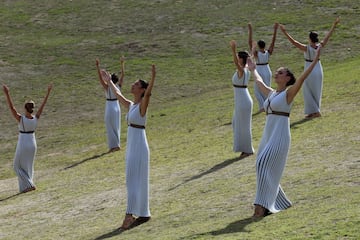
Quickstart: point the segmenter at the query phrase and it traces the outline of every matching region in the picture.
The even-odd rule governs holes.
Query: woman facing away
[[[279,24],[275,22],[273,29],[273,34],[271,43],[268,49],[266,49],[266,44],[264,40],[257,41],[257,49],[252,46],[256,45],[253,42],[253,32],[251,22],[248,25],[248,40],[249,48],[256,61],[257,68],[256,66],[257,71],[262,78],[265,84],[270,87],[271,83],[272,73],[269,64],[270,57],[273,53],[276,38],[277,30]],[[256,83],[254,83],[254,90],[255,96],[258,102],[259,109],[260,113],[264,111],[263,106],[266,96],[262,94],[258,87]]]
[[[275,213],[289,208],[292,204],[285,194],[280,185],[280,181],[284,170],[288,155],[291,140],[289,116],[293,101],[307,77],[316,66],[319,59],[320,51],[320,46],[318,48],[312,62],[296,80],[293,73],[287,68],[283,67],[278,68],[275,74],[274,81],[277,85],[276,89],[272,89],[265,84],[256,69],[256,64],[248,59],[248,64],[249,68],[253,73],[255,81],[261,91],[267,98],[264,103],[264,107],[266,114],[266,121],[261,141],[259,147],[256,160],[256,190],[254,218],[263,217],[271,213]]]
[[[35,132],[37,125],[38,120],[48,99],[48,98],[53,86],[50,84],[47,89],[47,93],[43,101],[35,115],[33,115],[35,104],[32,100],[26,102],[24,106],[25,114],[20,114],[15,108],[13,102],[10,95],[9,88],[5,85],[3,85],[3,90],[5,94],[7,101],[8,105],[13,116],[18,124],[19,131],[18,140],[15,153],[14,162],[14,170],[18,178],[19,188],[19,192],[23,193],[35,190],[36,188],[33,180],[34,166],[34,162],[35,156],[37,149],[37,145],[35,136]]]
[[[241,152],[240,159],[251,155],[254,153],[254,149],[252,143],[251,122],[252,118],[252,114],[253,102],[247,87],[249,82],[250,76],[250,72],[246,64],[246,61],[249,55],[248,53],[244,51],[236,52],[236,40],[230,41],[230,45],[232,52],[234,65],[236,66],[236,70],[232,78],[232,82],[234,89],[234,110],[232,122],[233,132],[233,152]]]
[[[154,84],[156,72],[155,65],[152,65],[152,73],[151,80],[147,82],[143,80],[138,80],[133,83],[131,87],[131,92],[133,95],[133,100],[130,100],[123,96],[121,92],[117,89],[115,84],[110,80],[110,76],[108,74],[106,79],[109,85],[114,92],[117,98],[124,107],[128,109],[127,118],[128,129],[127,134],[126,159],[126,176],[127,198],[127,208],[125,217],[122,225],[119,229],[126,230],[135,225],[132,224],[139,224],[150,220],[151,215],[149,205],[149,169],[150,153],[145,130],[147,109],[149,104],[152,89]]]
[[[108,74],[105,70],[100,70],[100,61],[96,58],[96,65],[100,83],[103,88],[105,92],[106,99],[104,120],[105,122],[109,152],[117,151],[120,150],[120,143],[121,121],[121,109],[117,97],[104,79],[104,76]],[[123,83],[124,76],[125,74],[124,70],[124,66],[125,62],[124,57],[121,57],[120,61],[121,69],[121,75],[119,80],[118,76],[114,73],[111,74],[111,80],[116,86],[116,88],[120,90]]]
[[[318,61],[314,69],[308,77],[304,84],[303,90],[304,104],[304,108],[305,118],[309,119],[319,117],[321,116],[320,110],[321,104],[321,100],[323,85],[323,70],[322,65],[320,61]],[[330,30],[326,35],[323,41],[319,42],[318,33],[312,30],[309,34],[309,44],[303,44],[296,40],[289,34],[287,32],[284,25],[280,24],[280,28],[290,42],[297,48],[304,52],[304,56],[305,60],[304,69],[308,68],[314,60],[316,53],[317,48],[320,46],[323,48],[328,42],[330,37],[335,29],[336,25],[340,22],[339,16],[334,22]]]

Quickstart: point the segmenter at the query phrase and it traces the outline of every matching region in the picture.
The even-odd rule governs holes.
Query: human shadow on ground
[[[263,111],[259,111],[257,112],[252,114],[252,117],[256,116],[260,114],[264,113],[265,116],[265,112]]]
[[[68,166],[63,169],[63,170],[67,170],[71,168],[73,168],[88,161],[96,159],[101,157],[105,155],[111,153],[109,152],[103,152],[105,153],[98,154],[91,157],[86,158],[80,161]]]
[[[302,119],[297,121],[290,124],[290,128],[295,128],[296,126],[312,120],[310,117],[310,119],[304,118]]]
[[[204,237],[210,235],[215,236],[219,236],[224,234],[228,234],[240,232],[251,232],[248,230],[246,230],[246,226],[247,226],[252,223],[262,220],[262,218],[258,219],[254,219],[251,217],[247,217],[249,218],[242,219],[231,223],[226,226],[225,228],[207,232],[197,234],[189,236],[187,236],[183,239],[193,239],[199,237]]]
[[[249,156],[244,156],[246,157],[238,157],[230,159],[228,159],[214,166],[206,171],[192,177],[186,179],[181,183],[169,189],[169,191],[171,191],[189,182],[200,178],[206,175],[210,174],[226,167],[238,161],[247,157]]]
[[[0,199],[0,202],[8,200],[17,196],[23,193],[17,193],[15,194],[10,196]]]
[[[123,232],[131,230],[133,228],[137,227],[142,224],[146,223],[146,221],[142,221],[142,220],[139,221],[135,220],[135,222],[131,225],[129,229],[125,230],[123,230],[119,228],[115,229],[112,231],[108,233],[106,233],[94,239],[95,240],[102,240],[116,236],[122,234]]]

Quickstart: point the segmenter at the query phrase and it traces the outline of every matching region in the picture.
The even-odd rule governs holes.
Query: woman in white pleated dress
[[[287,159],[291,141],[289,116],[293,101],[305,80],[314,68],[319,58],[320,52],[319,47],[313,62],[300,76],[296,81],[292,72],[286,68],[282,67],[276,71],[274,80],[277,86],[274,90],[265,84],[256,69],[256,64],[250,60],[248,62],[249,69],[252,71],[257,85],[264,95],[268,96],[264,103],[264,107],[266,114],[266,122],[262,138],[259,147],[256,160],[256,174],[257,180],[256,184],[255,211],[253,217],[256,218],[263,217],[271,213],[275,213],[288,208],[292,205],[291,201],[287,198],[280,185],[280,181],[284,170]]]
[[[106,100],[104,120],[105,122],[109,152],[117,151],[120,150],[121,145],[120,144],[121,122],[121,110],[118,99],[117,99],[115,94],[104,79],[103,76],[109,74],[104,70],[100,70],[99,64],[100,64],[98,59],[96,59],[97,73],[98,71],[99,79],[100,83],[103,88],[105,92]],[[121,85],[122,87],[125,72],[124,71],[124,63],[125,65],[124,57],[121,57],[120,61],[121,69],[121,74],[120,78],[114,73],[111,74],[111,81],[115,84],[117,89],[121,90]]]
[[[304,105],[304,110],[305,118],[315,118],[321,116],[320,110],[323,85],[323,70],[322,65],[319,60],[314,69],[308,77],[307,81],[305,81],[303,89]],[[319,42],[318,33],[313,31],[309,32],[309,44],[303,44],[292,38],[287,32],[284,25],[280,25],[281,30],[292,44],[297,48],[304,52],[304,56],[305,60],[304,69],[308,68],[313,60],[316,53],[316,49],[320,46],[325,47],[337,24],[338,24],[340,20],[338,17],[334,22],[330,30],[326,35],[323,41]]]
[[[236,52],[236,43],[233,39],[230,44],[233,56],[233,61],[236,67],[236,70],[234,74],[232,79],[232,83],[234,88],[234,109],[232,122],[233,132],[233,152],[241,152],[240,158],[243,158],[253,154],[254,150],[252,143],[252,137],[251,126],[252,114],[253,102],[247,87],[249,82],[250,76],[250,72],[246,65],[246,60],[249,56],[247,52],[244,51]]]
[[[248,25],[248,40],[249,48],[256,61],[257,71],[262,78],[265,84],[270,87],[271,83],[272,73],[269,65],[269,61],[270,57],[273,53],[276,38],[277,30],[279,24],[277,23],[274,24],[274,29],[271,43],[268,49],[266,49],[266,44],[264,40],[260,40],[255,44],[254,44],[252,36],[253,35],[252,26],[250,22]],[[254,83],[254,93],[258,103],[259,113],[264,111],[263,105],[265,100],[268,96],[263,95],[259,89],[256,83]],[[255,49],[257,45],[258,49]]]
[[[38,121],[52,89],[52,84],[48,86],[47,93],[41,105],[34,116],[33,113],[35,105],[33,101],[27,101],[24,106],[25,110],[25,114],[20,114],[15,108],[12,100],[10,96],[9,89],[6,85],[3,85],[3,89],[11,112],[14,117],[18,123],[19,133],[14,160],[14,170],[18,178],[19,190],[20,193],[28,192],[36,189],[33,179],[34,173],[34,162],[35,156],[37,149],[37,145],[35,136],[35,132],[37,125],[37,121]]]
[[[152,65],[152,73],[151,80],[147,82],[143,80],[138,80],[133,83],[131,87],[131,92],[135,99],[132,101],[124,97],[122,94],[110,80],[109,76],[107,77],[107,81],[115,93],[118,99],[123,106],[128,109],[127,118],[128,129],[127,133],[126,166],[127,205],[126,214],[122,225],[119,229],[123,230],[127,230],[136,224],[140,224],[150,220],[151,215],[149,205],[149,169],[150,153],[145,130],[146,122],[146,114],[150,99],[152,89],[154,84],[156,72],[155,65]]]

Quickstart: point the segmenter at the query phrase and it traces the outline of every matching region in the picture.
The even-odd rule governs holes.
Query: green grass
[[[0,239],[357,239],[359,220],[359,102],[360,98],[359,73],[359,8],[354,1],[287,1],[263,3],[262,1],[59,1],[50,0],[42,3],[30,1],[2,1],[0,8],[0,83],[8,84],[17,109],[21,112],[23,101],[32,97],[39,104],[50,81],[56,85],[43,114],[36,134],[38,147],[35,163],[35,181],[39,190],[17,196],[17,179],[11,168],[17,140],[17,127],[2,97],[0,114]],[[321,56],[325,75],[321,118],[303,122],[303,103],[301,92],[295,100],[290,120],[292,139],[290,154],[281,184],[294,205],[289,209],[256,222],[250,220],[255,192],[255,155],[240,161],[232,150],[232,128],[233,94],[231,79],[234,69],[228,44],[231,39],[237,39],[240,49],[247,49],[247,22],[251,21],[254,27],[254,39],[262,38],[267,42],[271,40],[272,26],[275,20],[285,24],[289,32],[299,41],[306,42],[308,30],[316,29],[323,37],[339,14],[342,19]],[[126,127],[122,128],[121,140],[123,148],[121,152],[106,154],[107,148],[104,123],[104,95],[99,85],[95,69],[95,58],[100,58],[102,67],[118,72],[120,55],[127,57],[124,95],[129,96],[130,83],[139,78],[149,79],[152,62],[157,64],[157,78],[149,109],[147,133],[151,151],[150,204],[153,217],[150,222],[119,235],[113,231],[121,224],[126,206],[125,165]],[[271,66],[273,70],[282,65],[290,67],[298,77],[303,67],[303,54],[291,46],[279,30]],[[264,115],[258,114],[253,117],[253,142],[257,150],[264,126]],[[254,101],[254,113],[258,107]]]

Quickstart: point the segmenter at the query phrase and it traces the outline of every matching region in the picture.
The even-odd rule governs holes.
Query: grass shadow
[[[95,240],[101,240],[113,237],[119,235],[124,232],[124,231],[118,228],[108,233],[102,235],[94,239]]]
[[[127,231],[131,229],[139,226],[147,222],[149,220],[143,221],[145,220],[140,220],[138,219],[140,218],[136,219],[134,223],[130,226],[130,228],[126,230],[122,230],[121,228],[114,229],[114,230],[108,233],[102,235],[94,239],[95,240],[102,240],[116,236],[121,234],[125,231]]]
[[[23,193],[16,193],[16,194],[6,197],[2,199],[0,199],[0,202],[8,200],[17,196]]]
[[[290,128],[293,128],[297,126],[298,125],[302,124],[311,120],[313,120],[311,118],[307,119],[308,118],[304,118],[302,119],[297,121],[290,124]]]
[[[252,114],[252,117],[256,116],[262,113],[264,113],[265,116],[265,112],[263,111],[259,111],[257,112]]]
[[[96,159],[101,157],[105,155],[111,153],[109,152],[103,152],[105,153],[98,154],[88,158],[86,158],[80,161],[68,166],[63,169],[63,170],[67,170],[75,167],[88,161]]]
[[[190,236],[188,236],[184,239],[193,239],[198,237],[202,237],[210,235],[215,236],[219,236],[224,234],[228,234],[240,232],[251,232],[248,230],[246,230],[246,228],[249,224],[263,220],[261,219],[263,218],[258,219],[254,219],[251,217],[247,217],[249,218],[242,219],[231,223],[226,226],[225,228],[208,232],[197,234]]]
[[[210,174],[226,167],[238,161],[247,157],[249,156],[244,156],[246,157],[238,157],[230,159],[228,159],[218,164],[217,164],[208,170],[192,177],[184,180],[183,182],[169,189],[169,191],[171,191],[189,182],[200,178],[206,175]]]

